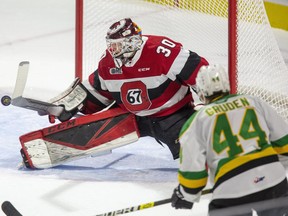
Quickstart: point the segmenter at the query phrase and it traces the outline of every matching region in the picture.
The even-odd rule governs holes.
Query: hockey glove
[[[185,200],[184,201],[184,197],[180,190],[180,185],[178,185],[174,190],[173,194],[171,198],[171,203],[172,207],[174,207],[176,209],[192,209],[193,205],[194,204]]]
[[[61,106],[64,108],[60,115],[56,117],[62,122],[66,121],[72,118],[83,106],[88,94],[88,90],[84,87],[79,78],[76,78],[72,84],[70,85],[68,89],[61,93],[56,97],[52,98],[49,102],[55,104],[53,105]],[[50,116],[49,119],[50,123],[55,122],[54,121]]]

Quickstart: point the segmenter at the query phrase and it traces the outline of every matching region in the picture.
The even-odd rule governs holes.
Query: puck
[[[4,95],[1,99],[1,101],[2,105],[7,106],[9,106],[11,103],[11,97],[7,95]]]

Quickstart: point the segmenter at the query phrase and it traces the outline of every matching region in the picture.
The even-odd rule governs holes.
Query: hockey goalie
[[[26,166],[37,168],[47,168],[84,156],[110,150],[135,141],[140,137],[151,136],[160,144],[169,148],[173,159],[179,158],[180,148],[178,136],[183,124],[194,112],[192,88],[195,83],[195,78],[201,66],[209,64],[205,58],[190,50],[183,48],[182,44],[164,36],[148,35],[143,35],[140,27],[129,18],[124,18],[111,25],[107,32],[106,39],[107,48],[98,63],[98,67],[89,77],[88,81],[82,83],[76,79],[69,89],[50,101],[50,103],[45,103],[21,97],[17,92],[13,97],[12,104],[36,110],[42,115],[49,114],[51,121],[55,117],[63,123],[24,135],[20,139],[22,146],[22,154]],[[115,106],[105,109],[113,101],[115,102]],[[79,113],[86,115],[74,118]]]

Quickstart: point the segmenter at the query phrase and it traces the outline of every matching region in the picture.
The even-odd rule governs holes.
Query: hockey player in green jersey
[[[230,87],[227,73],[223,66],[219,65],[202,66],[197,76],[196,81],[197,94],[205,105],[197,112],[192,115],[182,128],[179,139],[181,145],[178,177],[179,183],[172,196],[172,206],[177,209],[191,209],[194,202],[199,201],[201,192],[206,185],[209,177],[213,186],[212,200],[209,205],[209,212],[211,216],[221,209],[229,207],[243,205],[249,203],[249,209],[240,214],[226,214],[230,215],[252,215],[250,204],[260,201],[273,199],[287,196],[287,183],[285,167],[279,161],[278,156],[288,154],[288,124],[268,104],[253,96],[230,94]],[[288,207],[282,207],[266,209],[252,204],[252,208],[256,210],[258,215],[288,215]]]

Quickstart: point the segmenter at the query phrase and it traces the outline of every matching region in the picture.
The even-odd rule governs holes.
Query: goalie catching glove
[[[65,107],[64,108],[62,112],[57,118],[62,122],[66,121],[72,118],[83,106],[83,104],[86,99],[88,94],[88,90],[84,87],[79,78],[76,78],[66,91],[62,92],[61,94],[56,97],[52,98],[49,102],[59,106]]]
[[[66,91],[62,92],[61,94],[56,97],[52,98],[49,102],[53,104],[58,106],[62,106],[64,108],[60,115],[55,117],[62,122],[66,121],[70,119],[74,116],[84,107],[88,100],[97,105],[93,105],[95,106],[99,106],[98,110],[95,111],[97,111],[101,109],[106,107],[106,105],[102,103],[88,91],[86,87],[81,83],[79,78],[76,78]],[[49,119],[53,119],[52,117],[50,114]]]

